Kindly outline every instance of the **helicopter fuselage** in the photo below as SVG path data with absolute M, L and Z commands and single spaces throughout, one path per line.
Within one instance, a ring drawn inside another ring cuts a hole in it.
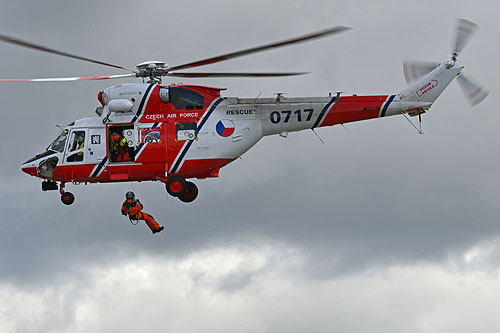
M 358 96 L 339 96 L 287 98 L 279 94 L 274 98 L 251 98 L 221 97 L 219 88 L 191 85 L 124 84 L 107 88 L 97 96 L 102 105 L 97 111 L 100 116 L 81 119 L 65 127 L 62 134 L 42 153 L 23 164 L 22 171 L 45 180 L 45 189 L 56 189 L 55 182 L 61 182 L 61 193 L 66 182 L 81 183 L 97 183 L 135 181 L 163 181 L 176 195 L 175 184 L 169 184 L 168 179 L 175 176 L 180 179 L 217 177 L 221 168 L 241 156 L 265 136 L 279 134 L 285 137 L 291 132 L 393 115 L 407 110 L 410 106 L 394 95 Z M 127 159 L 118 160 L 113 156 L 111 137 L 115 133 L 127 139 Z

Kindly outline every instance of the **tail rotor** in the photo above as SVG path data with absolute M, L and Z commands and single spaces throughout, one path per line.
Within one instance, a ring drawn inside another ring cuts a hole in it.
M 458 57 L 462 52 L 479 27 L 478 25 L 465 19 L 458 19 L 455 29 L 455 34 L 452 46 L 452 55 L 451 59 L 445 62 L 446 68 L 450 68 L 454 67 Z M 459 84 L 466 98 L 473 107 L 481 102 L 488 96 L 489 92 L 483 85 L 477 83 L 469 77 L 460 72 L 457 78 Z M 407 83 L 411 84 L 417 81 L 441 65 L 435 62 L 407 60 L 403 63 L 404 76 Z

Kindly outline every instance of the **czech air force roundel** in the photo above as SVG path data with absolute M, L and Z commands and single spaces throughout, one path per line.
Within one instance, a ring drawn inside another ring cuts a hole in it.
M 219 135 L 223 137 L 228 137 L 232 135 L 234 133 L 235 127 L 234 123 L 230 120 L 226 119 L 223 119 L 218 122 L 216 126 L 216 130 Z

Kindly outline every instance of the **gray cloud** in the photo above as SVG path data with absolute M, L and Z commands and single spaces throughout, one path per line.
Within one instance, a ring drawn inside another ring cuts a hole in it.
M 2 299 L 10 299 L 9 307 L 0 305 L 0 328 L 4 331 L 38 331 L 42 329 L 50 331 L 131 331 L 142 330 L 171 332 L 181 330 L 187 332 L 204 330 L 225 332 L 242 331 L 284 331 L 297 332 L 312 329 L 319 332 L 329 332 L 333 330 L 363 332 L 367 331 L 408 332 L 494 330 L 500 327 L 494 312 L 498 306 L 498 286 L 497 269 L 475 269 L 475 263 L 485 259 L 492 248 L 488 243 L 479 245 L 443 265 L 421 264 L 391 266 L 315 281 L 303 273 L 305 257 L 301 251 L 282 243 L 260 242 L 256 244 L 241 243 L 237 246 L 212 247 L 170 260 L 162 256 L 140 257 L 111 265 L 83 267 L 79 276 L 50 287 L 30 289 L 0 285 Z M 228 291 L 220 285 L 245 270 L 250 277 L 249 282 Z M 463 267 L 457 269 L 457 262 Z

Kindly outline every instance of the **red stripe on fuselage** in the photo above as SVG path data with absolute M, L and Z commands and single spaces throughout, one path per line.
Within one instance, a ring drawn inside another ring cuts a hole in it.
M 193 160 L 185 160 L 177 175 L 178 174 L 186 178 L 201 177 L 199 178 L 212 177 L 214 176 L 209 175 L 226 165 L 232 161 L 231 159 L 197 159 Z
M 342 96 L 332 107 L 328 112 L 324 120 L 320 125 L 320 127 L 324 126 L 328 126 L 369 119 L 376 118 L 378 117 L 383 104 L 387 99 L 388 95 L 380 95 L 378 96 Z
M 132 181 L 155 180 L 164 176 L 165 172 L 164 163 L 146 163 L 142 164 L 124 163 L 114 163 L 105 167 L 99 177 L 89 177 L 96 164 L 69 165 L 57 166 L 54 172 L 52 179 L 58 181 L 63 181 L 68 182 L 72 181 L 79 182 L 109 182 Z
M 73 182 L 97 182 L 101 183 L 131 181 L 144 181 L 165 179 L 166 168 L 164 163 L 144 163 L 140 164 L 126 163 L 114 163 L 116 164 L 107 165 L 99 177 L 89 177 L 96 164 L 67 165 L 61 166 L 57 166 L 51 179 L 55 181 Z M 200 159 L 198 160 L 186 160 L 177 174 L 181 175 L 186 178 L 192 178 L 199 177 L 201 178 L 212 177 L 217 174 L 219 169 L 233 160 L 229 159 Z M 25 168 L 22 170 L 33 176 L 37 176 L 36 168 Z

